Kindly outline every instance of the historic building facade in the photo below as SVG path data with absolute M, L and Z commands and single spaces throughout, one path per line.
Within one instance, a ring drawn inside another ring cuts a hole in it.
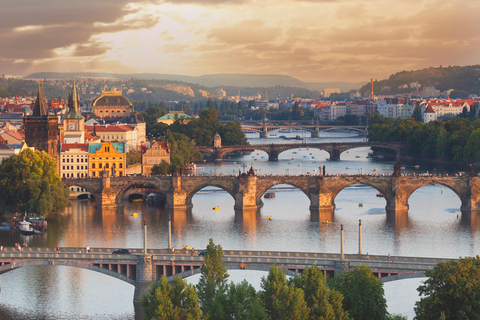
M 60 178 L 81 178 L 88 177 L 88 160 L 89 156 L 88 149 L 88 144 L 84 143 L 74 143 L 70 144 L 61 144 L 60 161 Z
M 104 142 L 100 143 L 90 143 L 88 146 L 88 159 L 89 169 L 88 173 L 89 177 L 97 177 L 102 176 L 102 172 L 105 171 L 111 176 L 125 176 L 126 162 L 125 144 L 120 142 L 113 143 L 109 142 Z
M 63 118 L 63 143 L 69 144 L 74 143 L 85 143 L 84 128 L 84 118 L 80 112 L 80 100 L 76 90 L 75 81 L 74 79 L 72 90 L 68 98 L 68 111 Z
M 168 144 L 165 142 L 153 142 L 148 149 L 145 150 L 142 155 L 142 173 L 150 175 L 151 170 L 154 165 L 159 164 L 163 161 L 170 164 L 170 153 Z
M 48 104 L 42 87 L 39 88 L 32 115 L 24 115 L 25 141 L 29 147 L 32 147 L 38 150 L 44 151 L 51 156 L 55 158 L 58 166 L 58 141 L 59 137 L 58 124 L 58 120 L 57 116 L 48 114 Z
M 102 95 L 93 102 L 92 109 L 95 115 L 101 118 L 112 118 L 129 116 L 133 111 L 133 106 L 129 99 L 123 96 L 121 90 L 119 91 L 102 91 Z

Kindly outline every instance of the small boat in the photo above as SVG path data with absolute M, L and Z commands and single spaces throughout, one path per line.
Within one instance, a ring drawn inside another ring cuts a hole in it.
M 143 199 L 133 199 L 135 200 L 131 200 L 134 202 L 143 202 Z
M 301 164 L 298 164 L 299 167 L 301 167 Z
M 19 230 L 25 235 L 32 235 L 34 234 L 34 230 L 32 226 L 31 227 L 31 223 L 24 220 L 25 221 L 20 222 Z
M 275 198 L 275 193 L 273 192 L 266 192 L 264 197 L 267 198 Z
M 377 169 L 373 169 L 374 172 L 377 172 Z
M 363 203 L 359 203 L 358 205 L 359 207 L 363 207 Z
M 377 193 L 376 196 L 379 197 L 383 197 L 382 193 Z
M 185 246 L 185 244 L 182 248 L 182 249 L 189 250 L 192 248 L 189 246 Z
M 220 207 L 218 206 L 216 206 L 211 209 L 213 210 L 220 210 Z
M 324 224 L 331 224 L 331 221 L 327 220 L 321 222 Z
M 137 212 L 134 212 L 130 214 L 130 215 L 135 217 L 139 215 L 138 214 Z
M 360 156 L 356 156 L 355 158 L 362 158 Z
M 415 168 L 418 169 L 421 167 L 419 165 L 415 165 Z
M 272 220 L 272 216 L 267 216 L 267 220 Z
M 6 225 L 7 226 L 0 226 L 0 231 L 9 231 L 10 230 L 10 226 Z

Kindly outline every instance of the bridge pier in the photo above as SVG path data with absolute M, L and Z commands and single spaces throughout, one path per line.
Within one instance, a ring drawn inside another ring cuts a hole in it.
M 311 132 L 311 136 L 312 138 L 316 137 L 320 137 L 320 131 L 318 126 L 315 126 L 315 127 L 314 131 Z
M 273 143 L 272 145 L 269 152 L 269 161 L 278 161 L 278 157 L 279 153 L 277 148 Z
M 240 175 L 238 180 L 238 184 L 237 191 L 234 196 L 235 200 L 234 210 L 256 210 L 264 205 L 260 198 L 257 199 L 257 177 L 248 175 Z
M 135 308 L 136 319 L 143 319 L 143 309 L 141 306 L 142 295 L 147 294 L 155 280 L 154 274 L 153 255 L 138 255 L 137 258 L 136 275 L 134 296 L 133 300 Z M 140 311 L 141 314 L 137 315 L 137 311 Z
M 259 132 L 260 134 L 260 138 L 266 138 L 268 137 L 268 133 L 266 129 L 267 128 L 263 129 L 261 129 L 263 130 Z
M 340 152 L 341 154 L 339 147 L 337 145 L 333 145 L 332 149 L 330 153 L 330 161 L 340 161 Z

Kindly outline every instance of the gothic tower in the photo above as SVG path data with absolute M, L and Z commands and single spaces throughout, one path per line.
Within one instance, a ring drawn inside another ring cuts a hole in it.
M 29 116 L 25 115 L 24 117 L 25 137 L 25 142 L 29 147 L 33 147 L 38 150 L 44 151 L 55 159 L 58 164 L 58 118 L 54 115 L 49 115 L 47 101 L 42 87 L 40 87 L 38 91 L 37 98 L 34 105 L 33 114 Z
M 63 143 L 69 144 L 70 143 L 84 143 L 84 118 L 80 112 L 80 100 L 78 94 L 76 90 L 75 79 L 74 79 L 71 93 L 69 94 L 68 101 L 68 112 L 63 118 L 63 125 L 64 129 L 63 136 Z

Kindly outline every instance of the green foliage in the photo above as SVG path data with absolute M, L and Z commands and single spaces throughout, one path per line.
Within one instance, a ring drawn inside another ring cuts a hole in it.
M 396 120 L 391 118 L 387 118 L 377 114 L 370 118 L 369 137 L 370 141 L 395 141 L 406 142 L 406 153 L 410 156 L 422 158 L 436 158 L 448 161 L 452 160 L 462 162 L 475 162 L 480 161 L 479 141 L 480 135 L 480 120 L 471 121 L 467 118 L 459 117 L 446 121 L 437 121 L 429 123 L 417 122 L 412 118 L 403 120 Z
M 162 161 L 160 164 L 156 164 L 152 167 L 151 171 L 151 175 L 164 175 L 168 174 L 172 172 L 174 168 L 173 165 L 170 164 L 163 160 Z
M 221 301 L 224 310 L 223 319 L 228 320 L 266 320 L 267 318 L 265 311 L 261 305 L 257 294 L 254 288 L 245 280 L 238 284 L 230 283 L 226 292 Z
M 69 204 L 69 193 L 68 188 L 63 187 L 60 179 L 56 173 L 56 165 L 55 160 L 43 151 L 36 151 L 34 152 L 30 149 L 26 149 L 18 155 L 14 155 L 4 160 L 0 165 L 0 188 L 2 191 L 0 194 L 0 205 L 5 208 L 7 213 L 17 210 L 23 212 L 35 212 L 43 216 L 50 212 L 62 212 Z
M 145 313 L 145 320 L 181 320 L 185 319 L 192 320 L 202 319 L 202 316 L 198 300 L 197 293 L 193 285 L 188 284 L 179 276 L 174 276 L 173 285 L 168 283 L 166 277 L 162 276 L 159 281 L 159 284 L 155 283 L 152 286 L 148 294 L 145 294 L 142 298 L 141 303 Z
M 166 135 L 167 141 L 169 142 L 171 167 L 175 169 L 178 169 L 182 167 L 186 164 L 200 160 L 204 157 L 200 152 L 195 151 L 195 142 L 187 136 L 183 134 L 174 132 L 167 130 Z
M 344 311 L 342 303 L 343 297 L 338 291 L 327 288 L 325 276 L 324 276 L 322 271 L 315 266 L 312 266 L 305 269 L 300 276 L 293 277 L 290 282 L 304 291 L 304 298 L 306 302 L 309 313 L 308 319 L 311 320 L 317 319 L 326 320 L 345 320 L 350 319 L 348 312 Z
M 126 154 L 126 158 L 127 166 L 130 166 L 136 164 L 141 163 L 142 157 L 141 151 L 132 149 Z
M 386 300 L 384 296 L 383 284 L 372 274 L 372 270 L 366 266 L 362 266 L 350 271 L 343 272 L 336 276 L 329 282 L 329 286 L 342 293 L 344 297 L 343 306 L 355 320 L 366 320 L 373 319 L 380 320 L 387 319 L 388 314 Z
M 425 273 L 428 278 L 417 290 L 421 297 L 420 301 L 416 302 L 415 311 L 416 315 L 415 320 L 439 319 L 442 318 L 447 320 L 454 319 L 480 319 L 480 256 L 463 258 L 458 261 L 451 261 L 437 264 L 433 270 L 428 270 Z
M 407 320 L 409 319 L 405 316 L 397 315 L 388 315 L 387 318 L 389 320 Z
M 298 288 L 292 283 L 288 283 L 285 273 L 274 265 L 270 270 L 267 278 L 262 278 L 261 285 L 262 290 L 259 293 L 260 301 L 266 312 L 268 319 L 275 320 L 304 320 L 308 319 L 308 313 L 307 305 L 304 298 L 304 293 L 302 289 Z
M 226 291 L 227 285 L 228 274 L 226 270 L 225 264 L 222 260 L 223 256 L 223 251 L 221 245 L 215 245 L 212 238 L 210 239 L 204 257 L 205 261 L 201 268 L 201 275 L 196 288 L 197 288 L 199 299 L 203 313 L 209 317 L 207 318 L 213 320 L 217 319 L 219 320 L 223 319 L 225 313 L 222 301 Z

